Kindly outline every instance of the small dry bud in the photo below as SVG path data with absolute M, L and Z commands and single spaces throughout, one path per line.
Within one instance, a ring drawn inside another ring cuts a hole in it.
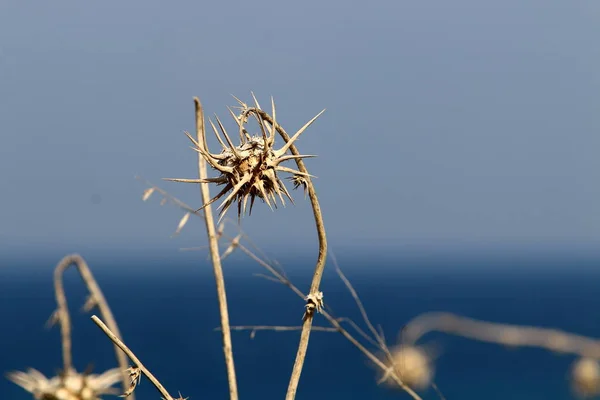
M 575 393 L 582 397 L 591 397 L 600 393 L 600 366 L 597 360 L 589 358 L 580 358 L 573 364 L 571 372 L 572 378 L 572 386 Z
M 323 296 L 323 292 L 316 292 L 318 293 L 310 294 L 304 298 L 307 302 L 305 306 L 305 312 L 303 316 L 304 321 L 308 316 L 313 314 L 315 310 L 319 313 L 321 313 L 324 306 Z
M 308 193 L 308 184 L 307 177 L 300 175 L 295 174 L 288 178 L 292 183 L 294 187 L 294 189 L 298 189 L 301 185 L 303 188 L 305 198 Z
M 392 351 L 392 357 L 393 365 L 389 365 L 403 383 L 416 390 L 426 389 L 430 384 L 433 377 L 433 369 L 429 355 L 422 348 L 414 346 L 400 346 Z M 396 384 L 388 375 L 384 381 L 389 384 L 395 385 Z

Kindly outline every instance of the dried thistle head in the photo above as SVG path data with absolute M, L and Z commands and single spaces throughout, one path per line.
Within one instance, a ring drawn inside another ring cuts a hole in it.
M 100 374 L 96 374 L 78 373 L 73 370 L 69 370 L 49 379 L 37 370 L 30 368 L 26 372 L 18 371 L 14 371 L 7 374 L 7 378 L 27 391 L 33 394 L 35 400 L 100 400 L 102 395 L 119 393 L 112 386 L 121 380 L 121 374 L 118 368 L 112 369 Z
M 203 179 L 176 179 L 170 178 L 166 180 L 191 183 L 215 183 L 224 187 L 220 192 L 204 205 L 199 210 L 228 194 L 219 206 L 221 219 L 233 203 L 237 203 L 238 219 L 247 211 L 250 215 L 256 197 L 262 200 L 272 209 L 277 206 L 277 197 L 285 204 L 284 196 L 294 203 L 283 181 L 277 175 L 282 172 L 293 174 L 292 178 L 295 188 L 301 185 L 307 188 L 310 174 L 281 165 L 286 161 L 315 157 L 311 155 L 286 154 L 297 139 L 325 110 L 322 111 L 303 126 L 279 149 L 274 148 L 276 133 L 282 129 L 276 122 L 275 103 L 271 101 L 272 108 L 271 115 L 261 109 L 255 97 L 255 107 L 250 107 L 239 99 L 241 113 L 237 115 L 229 108 L 230 114 L 237 124 L 240 141 L 239 145 L 235 146 L 220 119 L 216 116 L 217 128 L 211 120 L 210 125 L 222 148 L 219 153 L 211 153 L 208 149 L 205 134 L 199 142 L 186 132 L 186 134 L 193 144 L 192 148 L 200 154 L 212 168 L 219 173 L 218 177 Z M 260 130 L 260 134 L 250 134 L 246 128 L 250 116 L 254 116 Z M 225 139 L 220 138 L 219 130 Z
M 416 346 L 406 345 L 402 345 L 390 351 L 392 358 L 388 365 L 400 379 L 405 384 L 413 389 L 418 390 L 425 389 L 431 384 L 434 373 L 432 358 L 424 348 Z M 393 385 L 397 384 L 388 376 L 384 377 L 383 381 L 388 384 Z
M 589 358 L 579 358 L 573 365 L 571 371 L 572 387 L 575 393 L 582 397 L 591 397 L 600 394 L 600 365 L 597 360 Z

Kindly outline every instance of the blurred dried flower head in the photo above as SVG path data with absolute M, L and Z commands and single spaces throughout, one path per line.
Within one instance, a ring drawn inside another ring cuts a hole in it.
M 573 365 L 571 370 L 572 386 L 575 392 L 582 397 L 592 397 L 600 393 L 600 366 L 597 360 L 589 358 L 579 358 Z
M 120 382 L 121 378 L 120 370 L 116 368 L 107 371 L 101 374 L 80 374 L 73 370 L 71 370 L 49 379 L 36 369 L 30 368 L 26 372 L 18 371 L 14 371 L 7 374 L 7 378 L 27 391 L 33 394 L 35 400 L 99 400 L 101 395 L 118 393 L 117 389 L 112 387 L 115 383 Z
M 212 129 L 221 147 L 221 151 L 215 154 L 209 151 L 205 135 L 199 142 L 186 132 L 187 137 L 192 141 L 194 150 L 201 154 L 208 164 L 220 174 L 216 177 L 205 179 L 181 179 L 167 178 L 166 180 L 191 183 L 214 183 L 224 185 L 223 189 L 199 210 L 228 194 L 219 206 L 221 219 L 233 203 L 237 201 L 238 219 L 247 211 L 250 215 L 256 197 L 267 203 L 271 209 L 277 206 L 277 197 L 285 204 L 284 196 L 293 201 L 284 183 L 278 176 L 278 172 L 290 173 L 295 189 L 299 186 L 307 187 L 307 180 L 312 175 L 281 165 L 286 161 L 295 160 L 314 156 L 310 155 L 286 154 L 297 139 L 325 110 L 322 111 L 303 126 L 279 149 L 274 148 L 276 132 L 282 128 L 276 122 L 274 100 L 271 101 L 272 108 L 271 115 L 262 110 L 254 97 L 255 107 L 250 107 L 239 99 L 241 113 L 237 116 L 229 107 L 229 112 L 237 124 L 239 132 L 240 144 L 235 146 L 220 119 L 216 117 L 218 128 L 209 120 Z M 251 135 L 246 128 L 250 115 L 255 117 L 260 133 Z M 225 139 L 220 138 L 219 130 Z
M 423 347 L 403 345 L 391 350 L 393 367 L 397 375 L 403 383 L 416 390 L 426 389 L 430 384 L 434 373 L 431 358 Z M 388 377 L 385 381 L 387 384 L 394 385 L 397 384 Z

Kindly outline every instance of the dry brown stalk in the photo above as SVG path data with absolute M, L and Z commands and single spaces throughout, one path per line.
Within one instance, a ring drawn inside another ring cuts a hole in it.
M 319 244 L 318 255 L 309 293 L 305 298 L 308 301 L 307 306 L 307 311 L 304 316 L 303 327 L 295 361 L 290 379 L 286 396 L 286 400 L 294 400 L 299 382 L 306 356 L 315 309 L 319 310 L 321 306 L 318 302 L 322 301 L 322 293 L 319 291 L 326 260 L 327 250 L 327 242 L 325 229 L 321 210 L 317 195 L 314 186 L 298 150 L 288 134 L 275 120 L 275 107 L 272 101 L 273 117 L 258 107 L 245 107 L 245 115 L 257 114 L 265 121 L 269 123 L 280 135 L 289 147 L 290 152 L 294 155 L 298 170 L 304 174 L 302 184 L 304 184 L 310 200 L 313 211 L 317 232 Z M 317 118 L 315 117 L 309 124 Z M 242 107 L 246 106 L 242 103 Z
M 165 400 L 179 400 L 183 397 L 181 395 L 177 398 L 172 397 L 160 382 L 142 363 L 136 356 L 123 342 L 118 336 L 113 333 L 95 314 L 91 318 L 96 324 L 107 336 L 114 344 L 118 348 L 135 364 L 136 368 L 127 368 L 124 370 L 130 381 L 130 385 L 126 388 L 126 392 L 132 392 L 139 380 L 139 371 L 145 375 L 162 395 Z
M 72 254 L 64 257 L 57 265 L 54 272 L 54 281 L 55 295 L 58 308 L 53 314 L 52 320 L 56 319 L 60 323 L 61 333 L 63 363 L 65 372 L 74 370 L 72 362 L 71 321 L 64 289 L 63 280 L 63 274 L 70 266 L 75 265 L 89 292 L 89 297 L 85 307 L 88 311 L 97 306 L 101 314 L 117 337 L 121 337 L 116 321 L 109 306 L 86 261 L 79 254 Z M 122 384 L 125 390 L 129 383 L 129 378 L 125 370 L 127 367 L 127 361 L 123 353 L 115 345 L 115 354 L 120 368 L 122 372 Z M 135 396 L 131 395 L 129 399 L 134 400 Z
M 200 183 L 203 204 L 207 204 L 203 209 L 205 217 L 205 222 L 216 285 L 217 290 L 223 342 L 223 351 L 226 364 L 230 396 L 231 400 L 238 400 L 238 393 L 231 338 L 227 299 L 218 241 L 211 206 L 209 202 L 211 198 L 208 183 Z M 205 143 L 206 139 L 205 134 L 204 116 L 202 107 L 199 99 L 195 96 L 194 100 L 195 108 L 197 139 L 197 143 Z M 207 180 L 207 168 L 205 158 L 198 152 L 198 172 L 200 180 Z
M 529 326 L 521 326 L 481 321 L 444 312 L 433 312 L 420 315 L 411 320 L 405 327 L 401 336 L 402 343 L 412 345 L 427 333 L 435 331 L 456 335 L 475 340 L 500 344 L 510 346 L 523 346 L 544 348 L 555 352 L 575 354 L 584 357 L 600 360 L 600 340 L 552 329 Z
M 157 192 L 163 196 L 163 201 L 167 200 L 186 212 L 186 215 L 194 215 L 201 218 L 205 221 L 209 243 L 210 256 L 212 261 L 216 284 L 219 303 L 219 308 L 221 319 L 221 327 L 224 345 L 223 348 L 226 364 L 231 400 L 238 399 L 237 385 L 229 324 L 228 307 L 221 261 L 219 254 L 218 240 L 222 237 L 222 232 L 216 231 L 212 214 L 212 209 L 210 205 L 204 207 L 200 210 L 195 209 L 178 199 L 159 187 L 136 175 L 136 179 L 144 181 L 150 188 L 145 191 L 142 200 L 146 201 L 152 193 Z M 203 112 L 201 104 L 198 98 L 194 98 L 196 117 L 197 140 L 199 144 L 204 142 L 203 136 L 205 133 Z M 198 172 L 201 179 L 205 179 L 207 174 L 205 162 L 200 153 L 198 155 Z M 209 201 L 210 197 L 209 189 L 207 183 L 201 183 L 201 194 L 204 205 Z M 204 215 L 200 212 L 204 209 Z

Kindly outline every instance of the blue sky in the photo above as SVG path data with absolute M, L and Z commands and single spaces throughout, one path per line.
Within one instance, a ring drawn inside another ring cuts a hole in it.
M 272 94 L 278 107 L 278 120 L 292 132 L 325 107 L 328 111 L 304 133 L 297 146 L 305 153 L 320 155 L 306 162 L 316 181 L 330 241 L 334 246 L 446 246 L 473 249 L 498 246 L 600 248 L 600 46 L 600 4 L 596 1 L 373 1 L 366 3 L 334 1 L 275 2 L 127 1 L 82 2 L 78 1 L 31 2 L 14 0 L 0 2 L 0 186 L 3 190 L 0 211 L 0 252 L 37 246 L 75 251 L 79 248 L 174 248 L 204 245 L 201 223 L 191 223 L 176 240 L 170 238 L 182 214 L 174 208 L 160 207 L 158 197 L 142 203 L 143 184 L 133 179 L 136 173 L 158 184 L 191 205 L 200 207 L 199 189 L 193 185 L 159 182 L 162 177 L 195 177 L 195 156 L 182 131 L 194 129 L 192 96 L 199 95 L 208 114 L 217 113 L 232 126 L 225 106 L 236 105 L 230 93 L 249 101 L 252 90 L 264 104 Z M 309 205 L 297 191 L 297 205 L 273 212 L 260 203 L 242 226 L 262 248 L 312 248 L 316 243 Z

